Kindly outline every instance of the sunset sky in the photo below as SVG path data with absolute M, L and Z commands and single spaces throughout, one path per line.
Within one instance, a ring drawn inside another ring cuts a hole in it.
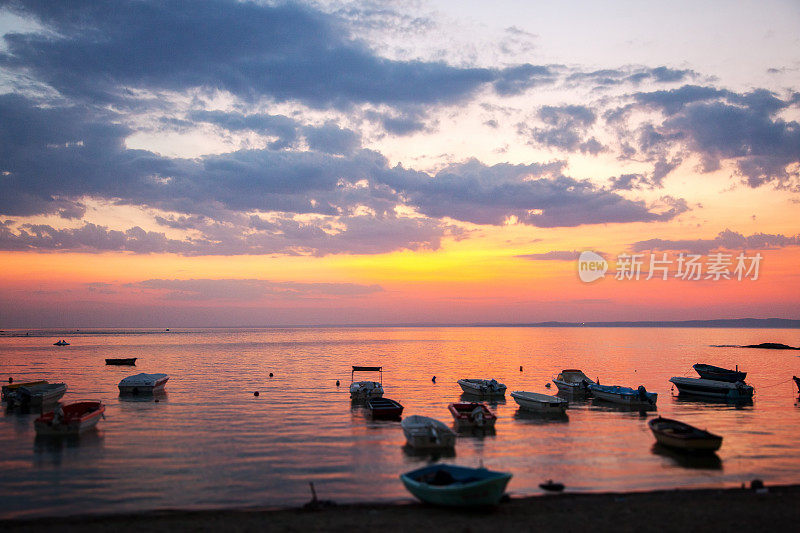
M 800 318 L 800 7 L 795 0 L 683 2 L 578 1 L 253 2 L 127 2 L 0 2 L 0 328 L 233 326 L 708 319 L 746 317 Z M 596 251 L 610 263 L 604 278 L 587 284 L 579 279 L 577 258 L 582 251 Z M 705 270 L 699 280 L 679 277 L 679 254 L 699 256 Z M 642 254 L 641 279 L 619 279 L 623 254 Z M 728 280 L 708 278 L 709 263 L 719 253 L 730 259 Z M 739 254 L 749 260 L 760 253 L 759 271 L 738 279 L 734 272 Z M 669 261 L 668 279 L 647 279 L 651 256 Z

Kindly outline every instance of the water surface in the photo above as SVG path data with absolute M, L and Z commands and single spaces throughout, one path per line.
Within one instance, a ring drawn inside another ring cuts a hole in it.
M 794 330 L 637 328 L 340 328 L 152 330 L 33 331 L 31 336 L 0 336 L 0 379 L 65 381 L 69 389 L 63 400 L 98 398 L 107 405 L 106 416 L 96 430 L 72 439 L 37 439 L 33 427 L 35 414 L 4 410 L 0 423 L 0 518 L 160 509 L 298 505 L 310 499 L 309 482 L 314 482 L 319 497 L 344 502 L 407 499 L 397 475 L 437 459 L 468 466 L 485 466 L 514 473 L 508 490 L 515 495 L 538 494 L 538 484 L 550 478 L 563 482 L 570 491 L 609 491 L 737 485 L 757 477 L 768 483 L 800 483 L 800 457 L 797 395 L 790 376 L 800 374 L 799 352 L 711 346 L 779 342 L 798 346 L 800 333 Z M 452 423 L 446 405 L 462 397 L 456 380 L 462 377 L 495 378 L 514 390 L 556 393 L 544 386 L 560 369 L 576 367 L 605 384 L 642 385 L 659 394 L 658 412 L 724 435 L 723 449 L 712 459 L 691 460 L 654 447 L 646 415 L 585 402 L 572 402 L 566 419 L 543 419 L 521 411 L 510 396 L 491 405 L 499 417 L 494 435 L 460 434 L 454 457 L 414 456 L 403 449 L 404 437 L 397 421 L 372 422 L 363 408 L 351 405 L 348 393 L 351 365 L 383 365 L 386 396 L 402 402 L 406 414 L 422 414 Z M 683 401 L 672 395 L 669 376 L 692 376 L 696 361 L 743 369 L 757 392 L 751 405 Z M 162 372 L 170 375 L 164 398 L 129 401 L 119 397 L 116 385 L 123 377 L 140 372 Z M 104 358 L 139 357 L 136 368 L 105 366 Z M 68 338 L 70 347 L 51 346 L 59 338 Z

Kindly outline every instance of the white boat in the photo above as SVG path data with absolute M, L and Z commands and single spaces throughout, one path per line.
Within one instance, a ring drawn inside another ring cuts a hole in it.
M 568 406 L 567 400 L 554 395 L 548 395 L 534 392 L 518 391 L 512 391 L 511 396 L 522 409 L 538 412 L 556 414 L 565 412 Z
M 560 392 L 568 393 L 574 395 L 589 394 L 589 386 L 595 383 L 580 370 L 576 369 L 563 369 L 557 376 L 552 379 Z
M 455 446 L 456 434 L 442 422 L 433 418 L 419 415 L 413 415 L 404 419 L 401 424 L 406 440 L 409 446 L 416 449 L 441 449 L 452 448 Z
M 128 377 L 120 381 L 118 387 L 121 394 L 150 394 L 162 390 L 169 378 L 168 374 L 158 373 L 151 374 L 145 373 L 141 373 L 136 375 Z
M 379 398 L 383 396 L 384 392 L 382 385 L 382 367 L 358 366 L 352 366 L 350 392 L 351 399 L 357 401 L 364 401 L 370 398 Z M 354 382 L 354 376 L 355 372 L 378 372 L 380 375 L 380 382 L 372 381 L 364 381 Z
M 46 383 L 32 386 L 23 386 L 19 388 L 13 398 L 13 402 L 18 403 L 24 406 L 40 406 L 55 402 L 61 398 L 65 393 L 68 386 L 64 383 Z
M 589 386 L 590 390 L 595 398 L 631 407 L 642 408 L 651 408 L 655 407 L 657 400 L 657 393 L 647 392 L 644 386 L 640 386 L 636 389 L 614 385 L 610 386 L 604 385 L 599 385 L 595 383 Z
M 678 388 L 679 394 L 684 395 L 713 398 L 731 400 L 744 400 L 752 398 L 754 391 L 753 387 L 741 381 L 734 383 L 724 381 L 710 380 L 701 378 L 673 377 L 669 380 Z
M 482 396 L 504 396 L 506 391 L 506 385 L 498 382 L 494 379 L 489 380 L 483 379 L 460 379 L 456 382 L 460 385 L 464 393 Z

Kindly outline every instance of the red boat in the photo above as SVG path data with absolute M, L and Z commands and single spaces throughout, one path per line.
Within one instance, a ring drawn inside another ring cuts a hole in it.
M 459 426 L 468 427 L 493 428 L 497 418 L 495 414 L 491 412 L 485 404 L 476 402 L 463 402 L 461 403 L 452 403 L 448 405 L 448 409 Z
M 370 398 L 367 402 L 367 406 L 370 411 L 372 418 L 377 419 L 398 419 L 401 417 L 403 410 L 403 406 L 397 401 L 391 399 L 380 397 L 382 398 Z
M 80 401 L 73 403 L 57 406 L 55 410 L 44 414 L 34 420 L 34 426 L 38 435 L 75 435 L 94 427 L 104 415 L 105 406 L 99 401 Z

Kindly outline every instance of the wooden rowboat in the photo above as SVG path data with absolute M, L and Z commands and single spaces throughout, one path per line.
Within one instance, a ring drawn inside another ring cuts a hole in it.
M 693 452 L 714 452 L 720 448 L 722 443 L 722 437 L 679 421 L 659 417 L 650 420 L 648 424 L 657 442 L 661 445 L 676 449 Z
M 130 366 L 135 365 L 137 358 L 105 358 L 106 365 L 126 366 Z
M 373 419 L 398 419 L 401 417 L 403 410 L 403 406 L 398 402 L 388 398 L 381 397 L 379 398 L 371 398 L 367 400 L 367 406 Z

